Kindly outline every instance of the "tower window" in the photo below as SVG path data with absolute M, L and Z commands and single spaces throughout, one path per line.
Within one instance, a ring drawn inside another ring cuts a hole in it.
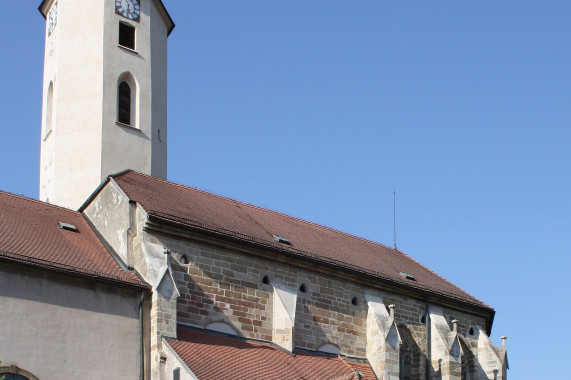
M 135 49 L 135 27 L 123 22 L 119 22 L 119 45 L 133 50 Z
M 127 82 L 120 82 L 118 90 L 118 122 L 123 123 L 121 124 L 131 125 L 131 88 Z
M 46 105 L 46 116 L 44 134 L 44 138 L 47 137 L 52 130 L 53 128 L 53 117 L 54 119 L 53 110 L 54 106 L 53 101 L 53 95 L 54 91 L 53 87 L 53 82 L 50 82 L 48 89 Z

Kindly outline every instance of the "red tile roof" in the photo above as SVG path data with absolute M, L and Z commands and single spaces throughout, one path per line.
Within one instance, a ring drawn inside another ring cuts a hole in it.
M 333 265 L 340 268 L 367 275 L 402 286 L 413 288 L 465 302 L 491 310 L 490 307 L 420 264 L 404 253 L 371 241 L 303 220 L 241 202 L 131 171 L 125 171 L 112 177 L 130 199 L 140 203 L 149 215 L 158 219 L 183 225 L 205 232 L 228 238 L 237 239 L 243 243 L 260 245 L 299 257 Z M 291 245 L 275 242 L 274 234 L 288 239 Z M 416 280 L 404 279 L 400 272 L 412 274 Z
M 75 275 L 138 287 L 148 287 L 133 273 L 122 270 L 95 234 L 81 213 L 28 198 L 0 191 L 0 260 L 16 262 Z M 77 227 L 77 232 L 60 228 L 59 222 L 67 223 Z
M 298 352 L 293 356 L 272 345 L 209 333 L 192 329 L 179 328 L 177 332 L 178 340 L 167 339 L 168 343 L 194 374 L 201 380 L 242 379 L 279 380 L 286 379 L 290 380 L 301 379 L 308 380 L 359 379 L 374 380 L 376 378 L 369 364 L 361 362 L 356 362 L 339 356 L 323 355 L 304 352 Z M 361 373 L 361 377 L 356 373 L 357 369 Z

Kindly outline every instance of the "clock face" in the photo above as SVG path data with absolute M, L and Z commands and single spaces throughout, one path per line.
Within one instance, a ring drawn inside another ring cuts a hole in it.
M 51 35 L 57 23 L 57 7 L 58 5 L 56 1 L 55 3 L 52 7 L 48 15 L 48 35 Z
M 138 21 L 140 16 L 140 7 L 139 0 L 115 0 L 116 9 L 116 13 L 119 14 L 128 19 Z

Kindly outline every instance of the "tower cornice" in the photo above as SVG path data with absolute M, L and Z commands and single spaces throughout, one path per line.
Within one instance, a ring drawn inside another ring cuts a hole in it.
M 159 7 L 168 26 L 168 31 L 167 36 L 171 34 L 171 33 L 175 27 L 175 23 L 161 0 L 150 0 L 156 2 Z M 52 3 L 58 0 L 43 0 L 38 8 L 39 11 L 45 19 L 47 17 L 47 13 L 50 8 Z

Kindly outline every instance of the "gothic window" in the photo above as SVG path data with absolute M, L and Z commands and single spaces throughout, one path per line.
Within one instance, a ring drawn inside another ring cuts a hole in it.
M 401 345 L 399 359 L 399 380 L 411 380 L 411 375 L 412 359 L 411 350 L 407 343 L 403 342 Z
M 461 380 L 469 380 L 468 374 L 467 363 L 464 361 L 466 360 L 464 356 L 462 356 L 461 367 Z
M 133 26 L 123 22 L 119 22 L 119 45 L 127 48 L 133 50 L 135 49 L 135 35 L 136 37 L 135 28 Z
M 52 130 L 53 126 L 53 106 L 54 108 L 53 101 L 53 95 L 54 91 L 53 87 L 53 82 L 50 82 L 47 93 L 46 106 L 46 117 L 44 131 L 44 138 L 48 136 Z
M 119 84 L 118 93 L 118 120 L 121 124 L 131 125 L 131 88 L 127 82 L 124 81 Z

